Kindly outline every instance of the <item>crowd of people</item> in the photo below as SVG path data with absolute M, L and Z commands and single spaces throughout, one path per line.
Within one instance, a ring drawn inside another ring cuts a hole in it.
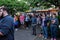
M 48 33 L 49 31 L 47 30 L 50 29 L 51 39 L 52 40 L 56 40 L 57 32 L 57 30 L 59 23 L 57 16 L 55 13 L 41 13 L 37 15 L 35 13 L 31 14 L 29 14 L 23 15 L 22 13 L 18 16 L 19 15 L 14 15 L 14 19 L 10 16 L 7 9 L 3 6 L 1 6 L 0 9 L 0 40 L 14 40 L 14 25 L 16 29 L 17 28 L 23 29 L 21 28 L 25 29 L 29 29 L 32 28 L 32 33 L 33 35 L 37 35 L 36 30 L 37 27 L 41 29 L 40 31 L 40 35 L 43 35 L 45 39 L 47 39 L 49 34 Z M 50 28 L 48 28 L 48 27 L 49 27 Z
M 51 35 L 51 40 L 56 40 L 57 33 L 58 21 L 57 15 L 55 13 L 49 14 L 41 13 L 37 15 L 34 13 L 32 14 L 28 14 L 24 15 L 20 14 L 19 16 L 15 15 L 14 16 L 14 23 L 16 28 L 22 27 L 24 29 L 30 29 L 28 28 L 32 27 L 32 32 L 33 30 L 32 34 L 35 35 L 36 35 L 36 28 L 37 26 L 41 28 L 40 29 L 43 31 L 40 31 L 40 34 L 44 34 L 43 35 L 46 40 L 48 37 L 48 27 L 50 27 Z

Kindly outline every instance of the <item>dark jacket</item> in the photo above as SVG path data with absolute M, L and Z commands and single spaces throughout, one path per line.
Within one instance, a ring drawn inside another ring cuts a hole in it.
M 12 17 L 8 15 L 9 16 L 6 16 L 0 20 L 0 32 L 4 33 L 3 34 L 3 36 L 0 36 L 0 40 L 14 40 L 14 22 Z
M 46 17 L 44 21 L 44 26 L 47 26 L 48 20 Z M 41 26 L 43 22 L 43 21 L 42 17 L 41 20 Z
M 55 20 L 55 23 L 53 25 L 51 22 L 51 26 L 52 25 L 58 26 L 59 23 L 57 18 L 51 18 L 51 20 Z

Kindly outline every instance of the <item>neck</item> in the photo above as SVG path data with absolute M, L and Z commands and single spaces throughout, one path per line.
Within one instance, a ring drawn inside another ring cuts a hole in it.
M 8 13 L 6 13 L 3 15 L 4 17 L 8 15 Z

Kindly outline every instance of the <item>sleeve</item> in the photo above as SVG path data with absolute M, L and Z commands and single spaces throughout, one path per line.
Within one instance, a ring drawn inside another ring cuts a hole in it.
M 54 25 L 58 26 L 59 23 L 57 18 L 56 17 Z
M 58 19 L 56 19 L 56 20 L 56 24 L 58 27 L 59 23 Z

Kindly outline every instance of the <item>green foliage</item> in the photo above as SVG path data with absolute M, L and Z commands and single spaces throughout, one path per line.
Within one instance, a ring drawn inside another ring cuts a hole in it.
M 23 2 L 24 1 L 19 2 L 16 0 L 11 1 L 13 0 L 0 0 L 0 6 L 3 5 L 7 6 L 9 8 L 13 8 L 20 9 L 20 8 L 24 9 L 22 8 L 26 9 L 27 8 L 28 10 L 28 5 Z M 24 10 L 23 9 L 23 11 L 24 11 Z
M 51 4 L 57 6 L 55 7 L 60 7 L 60 0 L 45 0 L 45 2 L 49 2 Z
M 15 0 L 0 0 L 0 6 L 3 5 L 7 6 L 8 8 L 8 10 L 9 8 L 12 14 L 14 11 L 14 10 L 17 11 L 25 11 L 30 9 L 30 7 L 34 8 L 35 7 L 39 7 L 44 6 L 42 7 L 47 8 L 51 7 L 52 4 L 56 6 L 60 6 L 60 0 L 19 0 L 21 1 Z
M 11 14 L 13 15 L 15 12 L 20 11 L 24 11 L 29 10 L 29 5 L 28 5 L 24 2 L 23 1 L 11 0 L 0 0 L 0 6 L 4 5 L 5 6 L 9 9 Z

